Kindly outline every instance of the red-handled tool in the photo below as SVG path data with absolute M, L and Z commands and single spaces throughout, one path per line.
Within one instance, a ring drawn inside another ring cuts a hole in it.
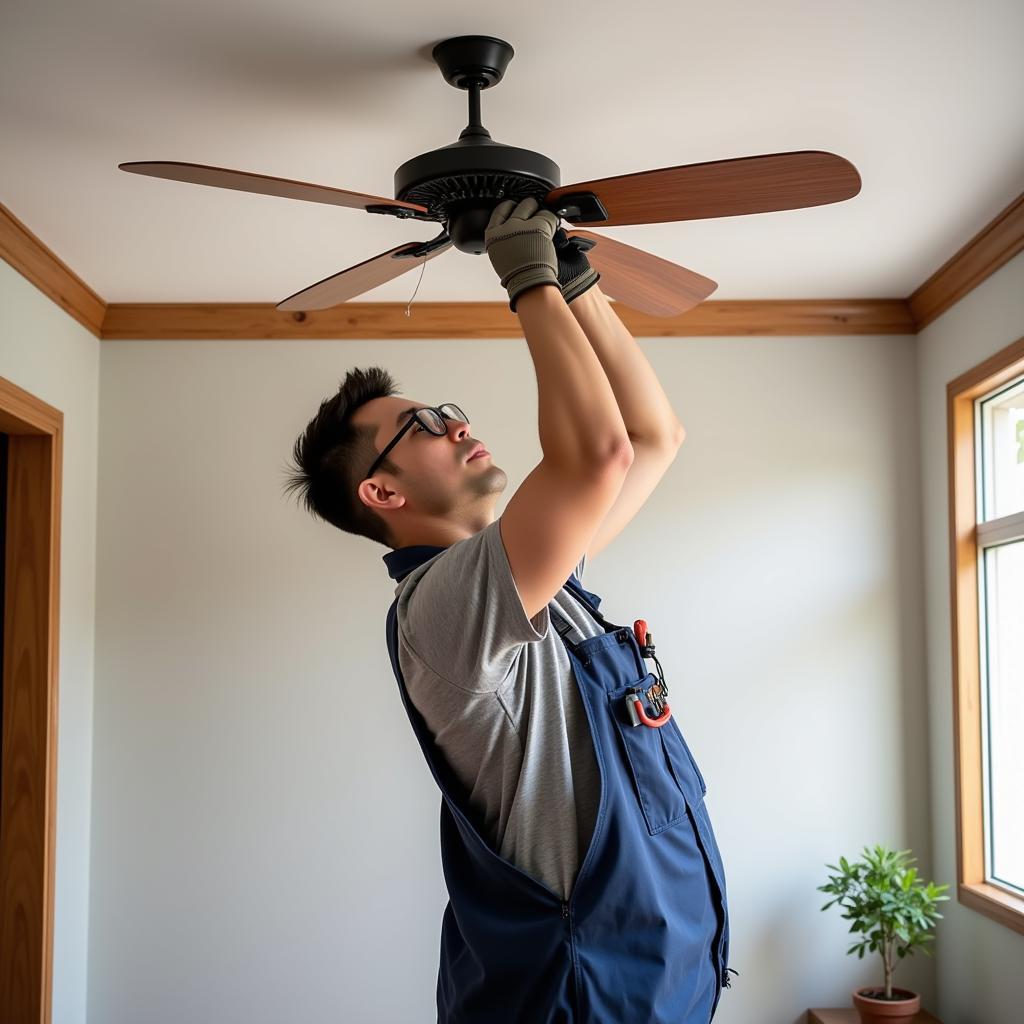
M 643 706 L 642 700 L 636 694 L 632 698 L 633 708 L 637 717 L 642 724 L 649 727 L 661 727 L 671 718 L 671 708 L 666 702 L 663 706 L 663 710 L 657 718 L 652 718 L 648 716 Z
M 641 648 L 646 648 L 648 645 L 649 636 L 647 622 L 641 618 L 634 621 L 634 633 L 638 643 Z
M 655 647 L 645 619 L 635 619 L 633 628 L 634 634 L 643 657 L 653 657 L 658 667 L 659 679 L 645 694 L 656 709 L 656 717 L 652 717 L 647 714 L 639 690 L 627 695 L 627 708 L 631 722 L 634 726 L 642 724 L 654 728 L 663 726 L 671 717 L 671 709 L 667 702 L 668 689 L 655 652 Z

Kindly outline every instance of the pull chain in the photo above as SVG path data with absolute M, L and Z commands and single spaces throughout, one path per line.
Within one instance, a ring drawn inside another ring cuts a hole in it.
M 411 317 L 410 310 L 411 305 L 417 294 L 425 271 L 426 261 L 425 259 L 421 265 L 421 273 L 412 297 L 410 299 L 404 312 L 407 317 Z

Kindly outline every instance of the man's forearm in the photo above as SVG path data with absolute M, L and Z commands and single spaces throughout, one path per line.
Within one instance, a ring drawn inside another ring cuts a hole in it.
M 685 432 L 648 360 L 603 293 L 596 284 L 570 303 L 568 307 L 580 325 L 599 359 L 612 389 L 631 441 L 658 443 L 671 440 L 681 441 Z
M 521 293 L 517 300 L 517 311 L 537 376 L 539 431 L 541 447 L 546 459 L 570 469 L 581 469 L 617 459 L 620 453 L 629 449 L 627 431 L 615 397 L 601 365 L 579 324 L 570 313 L 557 286 L 552 284 L 531 288 Z

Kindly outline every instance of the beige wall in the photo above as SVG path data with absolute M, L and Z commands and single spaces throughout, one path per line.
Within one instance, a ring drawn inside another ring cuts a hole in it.
M 104 342 L 102 348 L 93 899 L 91 921 L 90 1020 L 121 1024 L 145 1006 L 151 1024 L 188 1020 L 430 1020 L 445 894 L 438 855 L 438 795 L 403 712 L 385 646 L 385 613 L 395 590 L 382 561 L 385 548 L 318 523 L 281 496 L 281 469 L 297 433 L 351 366 L 384 365 L 417 401 L 459 401 L 511 482 L 497 513 L 538 459 L 536 382 L 525 341 Z M 876 965 L 847 956 L 847 925 L 836 910 L 822 915 L 824 864 L 876 840 L 916 848 L 927 865 L 928 823 L 919 547 L 915 345 L 913 337 L 652 339 L 641 341 L 689 434 L 674 466 L 636 520 L 590 565 L 586 580 L 613 619 L 649 621 L 683 726 L 709 781 L 708 800 L 727 866 L 733 915 L 732 965 L 741 972 L 720 1006 L 724 1024 L 794 1020 L 809 1005 L 844 1005 L 852 988 L 878 978 Z M 902 977 L 933 996 L 932 965 L 921 958 Z
M 1024 335 L 1024 255 L 1017 256 L 918 335 L 922 452 L 921 457 L 924 519 L 930 754 L 933 814 L 933 862 L 942 880 L 954 883 L 956 870 L 952 698 L 946 383 Z M 943 1020 L 955 1024 L 1013 1024 L 1021 1019 L 1024 1002 L 1024 936 L 953 900 L 945 906 L 946 919 L 939 924 L 936 946 L 938 1005 Z

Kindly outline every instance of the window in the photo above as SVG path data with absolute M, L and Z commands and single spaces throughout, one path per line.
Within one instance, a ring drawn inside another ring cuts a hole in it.
M 1018 931 L 1024 932 L 1024 617 L 1024 343 L 1022 339 L 947 385 L 949 435 L 955 774 L 957 811 L 958 900 Z

